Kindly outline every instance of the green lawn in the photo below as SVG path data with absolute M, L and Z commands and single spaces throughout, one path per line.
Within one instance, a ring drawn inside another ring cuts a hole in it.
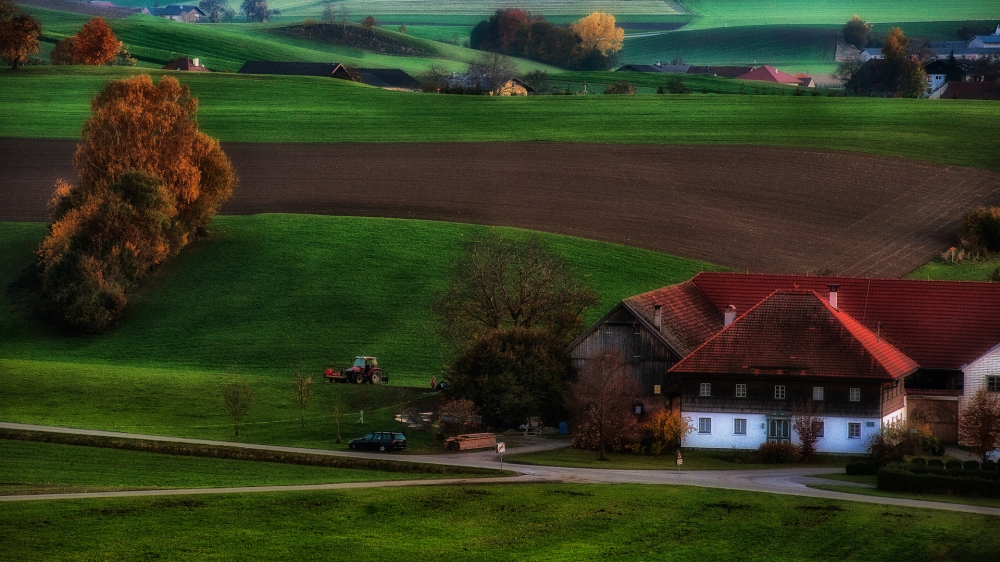
M 630 72 L 567 72 L 553 73 L 549 75 L 551 89 L 555 91 L 566 90 L 573 92 L 581 92 L 586 81 L 589 93 L 602 94 L 607 85 L 620 81 L 632 83 L 640 94 L 651 94 L 657 92 L 658 87 L 665 86 L 674 78 L 679 78 L 694 93 L 764 95 L 788 95 L 796 90 L 794 86 L 779 85 L 756 81 L 737 80 L 732 78 L 698 75 L 684 75 Z M 825 90 L 811 90 L 805 95 L 829 95 Z
M 350 490 L 323 492 L 213 496 L 26 502 L 5 505 L 0 514 L 0 549 L 10 561 L 46 559 L 157 559 L 270 560 L 561 560 L 794 561 L 919 561 L 985 559 L 1000 550 L 996 517 L 734 491 L 666 486 L 553 484 Z
M 755 25 L 796 24 L 843 24 L 855 14 L 870 22 L 886 22 L 989 19 L 998 17 L 997 4 L 991 0 L 909 0 L 905 2 L 894 0 L 830 0 L 819 2 L 812 0 L 759 0 L 752 2 L 741 0 L 681 0 L 684 7 L 701 17 L 693 22 L 690 27 L 695 28 L 732 27 Z
M 858 151 L 987 168 L 1000 167 L 1000 141 L 992 133 L 1000 112 L 1000 104 L 982 101 L 804 97 L 786 96 L 708 96 L 697 94 L 678 96 L 537 96 L 522 98 L 420 94 L 385 91 L 345 81 L 319 78 L 201 74 L 180 76 L 199 99 L 199 120 L 204 131 L 225 141 L 262 142 L 344 142 L 539 141 L 633 143 L 755 144 Z M 0 71 L 0 132 L 11 137 L 76 138 L 88 114 L 89 101 L 109 78 L 122 76 L 134 71 L 114 68 L 36 67 Z M 972 137 L 985 140 L 971 144 L 965 141 Z
M 658 456 L 624 453 L 610 453 L 604 461 L 599 460 L 599 454 L 595 452 L 567 448 L 509 456 L 505 460 L 514 463 L 535 465 L 583 468 L 662 470 L 677 470 L 675 454 L 668 452 Z M 844 467 L 848 462 L 857 461 L 857 456 L 841 455 L 818 455 L 815 463 L 794 465 L 782 464 L 767 464 L 735 463 L 718 452 L 698 450 L 688 450 L 682 452 L 683 462 L 679 470 L 734 470 L 803 467 Z
M 48 493 L 66 493 L 150 489 L 260 486 L 439 478 L 461 476 L 456 474 L 403 473 L 365 469 L 345 469 L 291 464 L 197 457 L 39 442 L 0 440 L 0 495 Z
M 928 280 L 984 281 L 988 281 L 990 276 L 1000 265 L 1000 256 L 991 259 L 973 260 L 965 260 L 960 263 L 949 263 L 939 260 L 933 260 L 905 277 L 909 279 Z

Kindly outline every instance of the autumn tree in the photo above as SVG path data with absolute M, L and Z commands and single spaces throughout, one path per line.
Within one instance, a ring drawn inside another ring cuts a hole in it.
M 432 305 L 440 320 L 440 335 L 458 350 L 494 331 L 521 328 L 540 331 L 565 344 L 582 329 L 582 313 L 599 302 L 596 292 L 573 272 L 563 258 L 547 248 L 537 236 L 513 237 L 492 229 L 471 237 L 464 250 L 453 263 L 448 288 L 436 297 Z
M 682 416 L 680 410 L 671 410 L 663 409 L 653 413 L 645 423 L 640 426 L 640 438 L 631 448 L 633 452 L 642 453 L 655 456 L 660 454 L 664 451 L 680 447 L 683 437 L 695 430 L 691 418 Z
M 371 30 L 376 24 L 376 19 L 372 16 L 366 16 L 362 21 L 362 28 L 366 30 Z
M 634 377 L 629 363 L 617 349 L 608 353 L 589 359 L 579 374 L 577 381 L 571 384 L 566 395 L 566 403 L 575 421 L 572 447 L 599 452 L 601 460 L 605 460 L 607 450 L 618 451 L 630 446 L 639 439 L 639 425 L 633 409 L 640 396 L 640 388 Z
M 230 163 L 216 141 L 198 131 L 196 120 L 197 102 L 173 77 L 164 77 L 157 86 L 148 75 L 141 75 L 109 82 L 91 103 L 92 116 L 86 123 L 73 161 L 78 174 L 76 186 L 60 180 L 50 203 L 52 218 L 49 235 L 39 249 L 39 288 L 43 312 L 54 321 L 83 332 L 100 332 L 109 328 L 124 310 L 125 294 L 166 258 L 175 254 L 206 227 L 222 202 L 230 196 L 235 179 Z
M 616 26 L 616 21 L 613 15 L 601 12 L 595 12 L 570 25 L 571 29 L 581 38 L 583 47 L 587 49 L 596 49 L 604 56 L 618 52 L 623 48 L 624 30 Z
M 438 420 L 442 433 L 447 436 L 451 436 L 466 433 L 468 428 L 475 425 L 475 421 L 477 414 L 475 403 L 471 400 L 467 399 L 453 399 L 441 405 L 438 411 Z
M 76 51 L 75 58 L 80 64 L 91 65 L 102 65 L 114 59 L 123 45 L 117 39 L 108 24 L 101 17 L 93 17 L 76 35 Z
M 852 44 L 859 49 L 863 49 L 868 42 L 871 29 L 871 25 L 865 22 L 856 14 L 842 27 L 842 33 L 846 42 Z
M 50 63 L 53 65 L 68 65 L 79 64 L 76 57 L 77 49 L 77 41 L 76 36 L 71 36 L 57 42 L 50 55 Z
M 7 0 L 0 0 L 0 57 L 9 63 L 13 70 L 17 70 L 20 65 L 28 60 L 28 56 L 39 51 L 39 37 L 41 33 L 41 24 L 30 15 L 19 13 L 17 6 Z
M 273 11 L 269 9 L 268 4 L 266 0 L 243 0 L 240 9 L 241 13 L 245 15 L 247 22 L 266 22 L 271 18 Z
M 962 411 L 959 420 L 959 442 L 970 447 L 971 452 L 980 456 L 982 461 L 986 461 L 990 452 L 1000 446 L 1000 394 L 984 389 L 979 389 Z
M 254 391 L 247 380 L 232 369 L 230 374 L 223 381 L 220 385 L 220 392 L 225 409 L 234 423 L 234 436 L 239 437 L 239 424 L 248 412 L 254 401 Z
M 304 413 L 313 394 L 312 385 L 312 378 L 305 376 L 297 369 L 294 376 L 294 397 L 296 404 L 300 410 L 300 424 L 302 429 L 304 429 Z
M 546 420 L 553 420 L 563 415 L 562 394 L 574 375 L 571 362 L 564 352 L 565 342 L 545 333 L 520 327 L 498 329 L 481 336 L 450 364 L 446 374 L 449 389 L 454 396 L 471 400 L 479 409 L 486 423 L 494 426 L 517 427 L 528 416 L 539 416 Z

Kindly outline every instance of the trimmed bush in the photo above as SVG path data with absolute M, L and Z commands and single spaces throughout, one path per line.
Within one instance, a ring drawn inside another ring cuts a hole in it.
M 927 467 L 930 468 L 944 468 L 944 463 L 939 459 L 930 459 L 927 463 Z
M 961 461 L 955 460 L 950 460 L 945 464 L 945 468 L 949 470 L 962 470 L 963 466 Z
M 884 466 L 885 462 L 877 459 L 869 459 L 864 461 L 848 463 L 845 468 L 846 474 L 851 475 L 876 475 L 881 467 Z
M 880 468 L 877 477 L 877 489 L 913 493 L 926 493 L 990 497 L 1000 497 L 1000 474 L 981 471 L 959 472 L 941 469 L 902 464 L 892 464 Z
M 603 93 L 608 94 L 635 94 L 635 88 L 630 82 L 624 81 L 619 81 L 607 86 Z
M 801 454 L 798 447 L 790 443 L 762 443 L 755 455 L 757 462 L 765 464 L 786 464 L 798 462 L 801 458 Z
M 980 466 L 978 462 L 974 460 L 969 460 L 962 463 L 963 470 L 968 471 L 976 471 L 980 469 Z
M 913 457 L 915 458 L 911 459 L 910 463 L 917 466 L 926 466 L 927 462 L 924 458 L 920 457 Z
M 981 470 L 986 471 L 993 472 L 997 472 L 997 463 L 993 461 L 987 461 L 982 464 Z

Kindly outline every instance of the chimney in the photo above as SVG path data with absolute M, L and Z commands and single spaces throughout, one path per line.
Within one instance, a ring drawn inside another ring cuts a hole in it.
M 659 332 L 661 328 L 661 305 L 654 305 L 654 325 L 655 329 Z
M 199 61 L 200 63 L 200 59 L 199 58 L 195 58 L 191 61 L 193 62 L 193 66 L 197 67 L 200 66 Z
M 736 307 L 733 305 L 729 305 L 724 312 L 724 327 L 728 327 L 735 319 L 736 313 Z
M 829 292 L 829 305 L 835 309 L 838 309 L 838 294 L 839 284 L 828 284 Z

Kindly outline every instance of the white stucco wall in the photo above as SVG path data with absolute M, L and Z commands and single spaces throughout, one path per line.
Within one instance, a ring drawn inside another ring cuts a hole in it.
M 767 415 L 756 414 L 713 413 L 682 411 L 682 415 L 690 418 L 695 430 L 683 438 L 681 447 L 728 449 L 756 449 L 767 440 L 766 427 Z M 869 436 L 880 431 L 882 419 L 878 418 L 848 418 L 824 416 L 824 436 L 817 441 L 817 452 L 844 453 L 865 453 L 865 443 Z M 747 435 L 733 435 L 734 422 L 736 418 L 747 419 Z M 712 434 L 698 433 L 699 418 L 712 418 Z M 861 423 L 861 439 L 849 438 L 849 423 Z M 799 442 L 793 426 L 791 430 L 791 440 L 794 444 Z
M 904 399 L 904 406 L 900 409 L 890 413 L 882 417 L 882 424 L 885 425 L 890 423 L 899 421 L 904 423 L 906 420 L 906 407 L 905 396 Z
M 986 378 L 989 376 L 1000 376 L 1000 344 L 982 356 L 971 363 L 963 367 L 964 381 L 963 395 L 960 397 L 959 406 L 960 413 L 965 408 L 968 402 L 977 391 L 986 387 Z

